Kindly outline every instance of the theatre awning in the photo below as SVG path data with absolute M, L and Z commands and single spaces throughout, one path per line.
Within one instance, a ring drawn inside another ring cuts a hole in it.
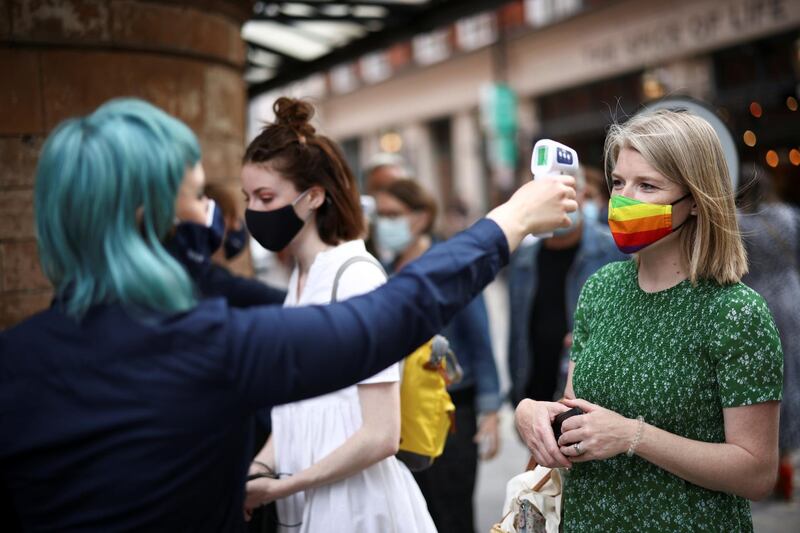
M 344 0 L 324 1 L 307 0 L 286 2 L 258 1 L 254 3 L 252 18 L 243 26 L 242 35 L 248 47 L 245 79 L 249 85 L 249 97 L 254 97 L 262 93 L 358 58 L 366 54 L 383 49 L 421 33 L 429 32 L 461 18 L 500 6 L 507 2 L 487 0 Z

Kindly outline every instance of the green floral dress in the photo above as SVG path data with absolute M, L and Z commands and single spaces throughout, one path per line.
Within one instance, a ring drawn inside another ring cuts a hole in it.
M 574 340 L 571 357 L 575 364 L 573 385 L 576 396 L 631 418 L 641 415 L 649 424 L 686 438 L 709 442 L 724 442 L 723 408 L 754 404 L 782 398 L 782 355 L 779 337 L 765 302 L 759 295 L 741 283 L 725 286 L 703 280 L 693 287 L 688 280 L 658 293 L 646 293 L 639 288 L 635 262 L 629 261 L 609 264 L 591 277 L 584 286 L 575 314 Z M 622 454 L 606 460 L 575 464 L 567 477 L 564 496 L 564 533 L 637 531 L 658 533 L 695 531 L 731 533 L 753 531 L 749 503 L 745 498 L 698 487 L 636 456 L 630 458 Z

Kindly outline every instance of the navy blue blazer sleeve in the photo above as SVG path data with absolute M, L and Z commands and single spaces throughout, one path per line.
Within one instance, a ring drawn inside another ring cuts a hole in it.
M 332 305 L 289 308 L 264 307 L 248 309 L 227 309 L 228 370 L 250 407 L 270 406 L 316 396 L 346 387 L 370 376 L 402 358 L 442 329 L 453 316 L 479 293 L 508 261 L 509 252 L 506 238 L 497 224 L 484 218 L 461 234 L 432 249 L 418 260 L 408 265 L 383 286 L 365 295 Z
M 286 291 L 269 286 L 258 280 L 235 275 L 222 266 L 211 263 L 201 278 L 194 278 L 203 297 L 224 297 L 231 307 L 248 307 L 264 305 L 279 305 L 283 303 L 286 297 Z
M 201 297 L 206 298 L 223 297 L 231 307 L 248 307 L 262 305 L 282 304 L 286 296 L 286 291 L 269 286 L 255 279 L 246 278 L 235 275 L 223 267 L 214 263 L 208 255 L 208 251 L 199 246 L 193 246 L 184 239 L 179 239 L 174 237 L 165 242 L 165 247 L 172 256 L 181 263 L 194 282 Z

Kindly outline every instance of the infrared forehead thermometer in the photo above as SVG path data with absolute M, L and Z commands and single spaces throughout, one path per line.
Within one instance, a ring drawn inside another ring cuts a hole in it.
M 541 139 L 534 145 L 531 161 L 531 171 L 535 177 L 539 177 L 549 174 L 563 174 L 576 175 L 579 169 L 579 162 L 577 152 L 573 149 L 567 146 L 549 139 Z
M 577 176 L 579 169 L 579 159 L 576 151 L 570 147 L 549 139 L 541 139 L 534 146 L 531 159 L 531 171 L 533 175 L 533 179 L 542 179 L 548 175 L 559 174 L 565 174 L 573 176 Z M 552 237 L 552 233 L 535 235 L 541 238 L 548 238 Z

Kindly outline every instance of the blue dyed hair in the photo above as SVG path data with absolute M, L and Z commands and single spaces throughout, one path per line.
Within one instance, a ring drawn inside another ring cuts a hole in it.
M 184 269 L 163 247 L 162 242 L 173 225 L 175 200 L 185 172 L 200 160 L 200 150 L 197 138 L 186 125 L 149 103 L 135 99 L 117 99 L 104 104 L 88 116 L 68 120 L 60 124 L 46 141 L 38 164 L 35 188 L 36 228 L 40 258 L 44 272 L 55 288 L 56 296 L 68 315 L 80 320 L 92 305 L 117 302 L 133 312 L 155 311 L 173 313 L 191 309 L 196 302 L 192 283 Z

